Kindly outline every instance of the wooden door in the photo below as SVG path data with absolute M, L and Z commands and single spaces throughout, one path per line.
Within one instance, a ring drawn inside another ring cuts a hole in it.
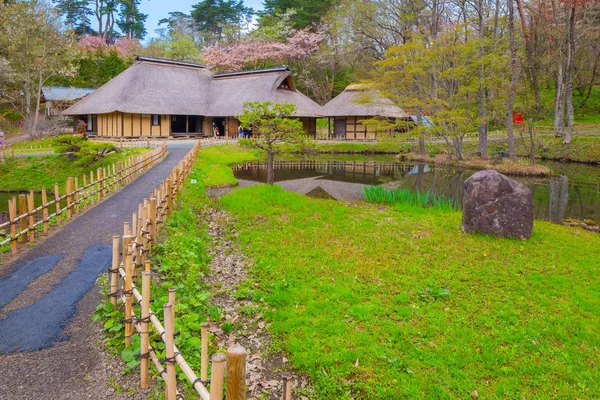
M 336 138 L 341 139 L 346 137 L 346 120 L 344 119 L 336 119 L 334 125 L 334 134 Z

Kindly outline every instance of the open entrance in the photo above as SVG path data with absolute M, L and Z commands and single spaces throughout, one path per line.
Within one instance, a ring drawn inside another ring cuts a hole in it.
M 171 133 L 176 134 L 195 134 L 202 133 L 202 127 L 203 117 L 194 115 L 171 115 Z
M 215 124 L 219 131 L 219 136 L 225 136 L 225 118 L 213 118 L 213 123 Z

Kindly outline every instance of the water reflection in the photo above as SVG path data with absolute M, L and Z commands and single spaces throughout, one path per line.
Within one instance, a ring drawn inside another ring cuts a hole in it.
M 455 199 L 461 205 L 463 198 L 463 182 L 474 173 L 445 167 L 397 162 L 363 161 L 302 161 L 298 162 L 280 161 L 275 164 L 275 182 L 288 190 L 316 197 L 350 201 L 357 201 L 363 199 L 362 190 L 366 185 L 379 185 L 389 188 L 403 188 L 415 191 L 429 191 Z M 582 182 L 571 178 L 566 174 L 550 178 L 514 178 L 530 188 L 533 196 L 535 218 L 559 222 L 566 218 L 600 220 L 600 184 L 588 181 Z M 237 178 L 245 181 L 266 182 L 266 163 L 247 163 L 234 167 L 234 173 Z M 577 175 L 577 166 L 569 166 L 569 173 Z M 579 175 L 590 175 L 588 166 L 581 166 L 584 172 Z

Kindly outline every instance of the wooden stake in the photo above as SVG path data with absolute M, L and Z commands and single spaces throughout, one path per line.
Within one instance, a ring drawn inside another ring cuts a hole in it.
M 98 200 L 99 202 L 102 198 L 102 188 L 103 184 L 102 177 L 102 170 L 103 169 L 99 168 L 97 170 L 97 179 L 98 186 L 97 188 Z
M 283 383 L 283 387 L 282 400 L 291 400 L 292 398 L 292 375 L 288 372 L 286 372 L 282 374 Z
M 226 388 L 226 400 L 244 400 L 246 395 L 246 384 L 245 380 L 246 374 L 246 351 L 243 347 L 234 345 L 228 348 L 226 354 L 227 365 Z
M 166 216 L 170 216 L 172 212 L 172 187 L 171 180 L 168 176 L 166 179 Z
M 125 222 L 124 225 L 124 235 L 127 236 L 131 236 L 131 231 L 130 226 L 128 222 Z
M 34 205 L 34 192 L 30 191 L 29 195 L 27 197 L 28 218 L 29 226 L 28 225 L 29 232 L 29 242 L 34 242 L 35 240 L 35 235 L 34 226 L 35 222 Z
M 67 202 L 67 219 L 70 220 L 72 216 L 72 206 L 73 202 L 72 200 L 73 196 L 72 191 L 73 193 L 73 177 L 68 177 L 66 183 L 66 192 L 67 198 L 66 196 Z
M 225 364 L 226 358 L 225 354 L 221 353 L 216 353 L 211 357 L 212 366 L 210 388 L 210 400 L 222 400 L 223 390 L 223 385 Z
M 132 292 L 133 282 L 133 274 L 132 251 L 132 244 L 128 244 L 126 256 L 124 265 L 126 274 L 125 279 L 125 296 L 126 300 L 125 309 L 125 339 L 126 347 L 131 347 L 131 339 L 133 332 L 133 323 L 131 319 L 133 308 L 133 296 Z M 130 241 L 132 236 L 129 236 Z
M 204 321 L 201 325 L 201 380 L 206 381 L 208 374 L 208 341 L 207 332 L 209 324 Z
M 137 225 L 138 220 L 136 211 L 134 212 L 132 216 L 132 221 L 131 228 L 132 236 L 136 237 L 137 239 L 137 234 L 138 230 Z
M 176 298 L 176 288 L 172 287 L 168 289 L 168 301 L 172 306 L 171 311 L 172 309 L 172 316 L 173 324 L 175 324 L 175 318 L 176 302 L 175 304 Z
M 113 238 L 112 266 L 112 270 L 110 274 L 110 284 L 111 302 L 113 305 L 113 309 L 116 310 L 117 306 L 118 277 L 119 275 L 118 271 L 119 263 L 119 241 L 120 237 L 116 234 Z
M 59 187 L 58 183 L 55 183 L 54 188 L 55 201 L 56 213 L 57 223 L 60 227 L 61 223 L 61 215 L 60 217 L 61 212 L 60 201 L 58 200 L 60 197 L 59 191 Z
M 149 324 L 150 312 L 149 314 L 150 295 L 151 273 L 145 270 L 142 274 L 142 292 L 141 315 L 142 318 L 141 323 L 141 332 L 140 330 L 141 345 L 140 354 L 147 354 L 149 345 Z M 144 356 L 145 357 L 141 357 L 141 380 L 140 384 L 142 389 L 149 387 L 149 358 Z
M 149 228 L 150 233 L 149 234 L 149 250 L 151 250 L 153 244 L 156 239 L 156 198 L 151 198 L 149 202 L 148 210 Z
M 171 304 L 167 302 L 164 306 L 165 334 L 166 354 L 166 358 L 169 360 L 166 362 L 167 370 L 167 400 L 176 400 L 176 376 L 175 371 L 174 348 L 174 341 L 173 337 L 174 333 L 174 323 L 172 317 L 173 313 Z
M 90 171 L 90 190 L 91 204 L 94 205 L 95 203 L 95 192 L 96 194 L 95 187 L 94 175 L 93 171 Z
M 11 254 L 15 255 L 17 252 L 17 225 L 16 220 L 17 216 L 16 199 L 14 196 L 9 202 L 9 213 L 11 232 Z
M 27 213 L 26 195 L 20 193 L 19 198 L 19 214 L 20 228 L 20 232 L 22 232 L 27 229 L 27 218 L 21 216 Z M 25 242 L 26 240 L 26 232 L 19 237 L 20 242 Z
M 103 167 L 102 170 L 102 177 L 103 181 L 102 186 L 103 189 L 102 194 L 103 197 L 106 197 L 107 193 L 107 180 L 106 176 L 107 176 L 105 167 Z
M 44 234 L 47 234 L 49 229 L 48 216 L 49 215 L 47 201 L 47 197 L 46 188 L 42 187 L 41 195 L 42 199 L 42 208 L 43 226 L 43 230 Z

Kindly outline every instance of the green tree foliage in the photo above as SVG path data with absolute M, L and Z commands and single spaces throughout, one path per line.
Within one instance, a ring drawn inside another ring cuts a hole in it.
M 273 16 L 285 13 L 292 8 L 296 12 L 292 20 L 294 29 L 303 29 L 307 27 L 316 25 L 331 7 L 338 2 L 336 0 L 265 0 L 263 3 L 265 10 L 259 13 L 260 18 L 259 25 L 271 25 L 277 22 Z
M 54 85 L 79 87 L 90 88 L 96 88 L 104 84 L 125 70 L 132 64 L 132 60 L 128 58 L 122 58 L 116 51 L 112 50 L 105 53 L 100 52 L 88 54 L 81 54 L 74 62 L 77 72 L 74 76 L 66 77 L 55 77 L 47 83 Z
M 103 160 L 108 154 L 121 151 L 121 149 L 110 143 L 96 142 L 91 142 L 85 138 L 71 135 L 64 135 L 54 139 L 54 146 L 57 152 L 65 155 L 72 160 L 78 165 L 87 168 Z
M 96 33 L 91 27 L 90 17 L 93 13 L 89 6 L 90 0 L 53 0 L 52 2 L 57 10 L 63 17 L 67 26 L 76 32 L 78 36 L 80 36 L 92 33 Z
M 496 53 L 489 52 L 484 60 L 478 57 L 479 39 L 465 40 L 464 30 L 459 26 L 456 30 L 439 35 L 432 39 L 415 37 L 404 45 L 391 47 L 386 54 L 386 59 L 377 63 L 380 75 L 376 80 L 383 93 L 405 109 L 412 110 L 420 117 L 431 116 L 434 126 L 429 128 L 419 123 L 414 133 L 423 133 L 443 138 L 448 146 L 448 151 L 460 160 L 464 159 L 463 140 L 466 134 L 476 131 L 478 125 L 477 110 L 477 96 L 479 88 L 478 67 L 482 61 L 490 66 L 495 65 L 499 66 L 506 65 L 506 59 L 500 51 Z M 497 70 L 496 74 L 500 80 L 493 82 L 498 90 L 502 85 L 501 76 L 502 70 Z M 495 100 L 502 102 L 499 89 Z
M 140 0 L 120 0 L 120 8 L 119 19 L 117 22 L 118 27 L 125 35 L 129 39 L 143 39 L 147 32 L 144 24 L 148 15 L 140 12 L 139 7 Z
M 286 103 L 281 104 L 269 102 L 248 102 L 244 104 L 244 110 L 242 114 L 237 117 L 244 128 L 252 128 L 253 132 L 253 138 L 243 140 L 242 144 L 249 147 L 258 149 L 266 153 L 268 161 L 268 173 L 267 184 L 274 184 L 274 160 L 275 156 L 291 149 L 310 145 L 310 140 L 304 133 L 301 121 L 293 117 L 297 106 Z M 278 143 L 284 143 L 289 146 L 274 146 Z
M 192 6 L 191 17 L 194 22 L 196 30 L 202 34 L 205 44 L 209 45 L 213 45 L 228 39 L 239 39 L 241 36 L 241 30 L 242 24 L 250 22 L 255 10 L 245 6 L 242 0 L 204 0 Z
M 179 33 L 175 33 L 172 38 L 172 39 L 166 46 L 166 51 L 165 55 L 170 59 L 180 61 L 193 62 L 198 61 L 199 57 L 199 52 L 194 43 L 189 36 Z

